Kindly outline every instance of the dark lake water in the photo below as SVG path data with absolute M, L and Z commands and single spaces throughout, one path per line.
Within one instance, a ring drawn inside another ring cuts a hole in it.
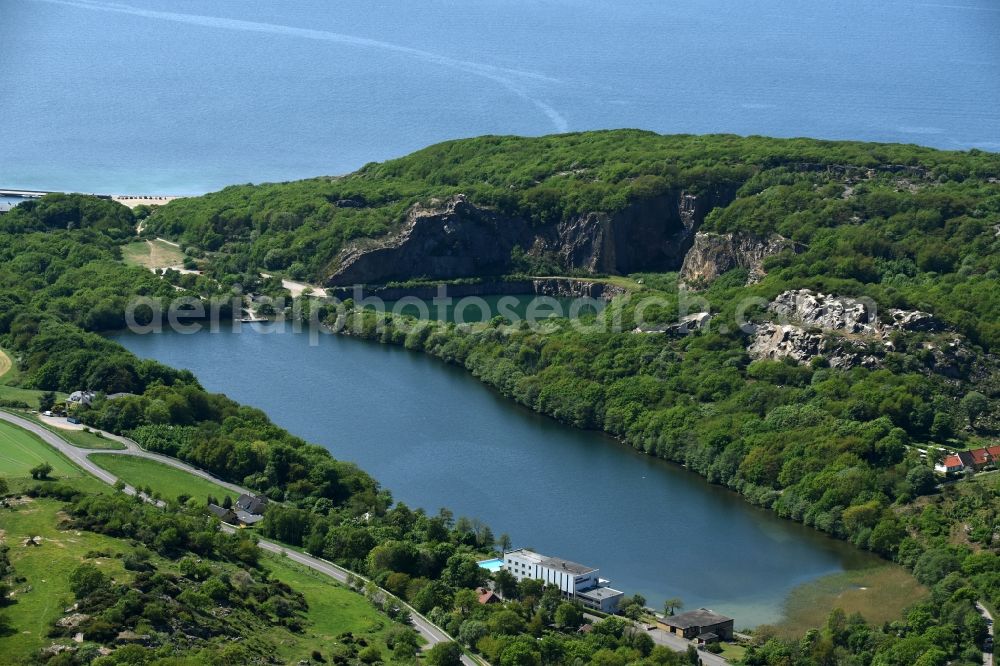
M 115 338 L 138 355 L 194 371 L 206 387 L 265 410 L 279 424 L 299 436 L 327 447 L 336 457 L 356 462 L 392 491 L 396 499 L 432 512 L 443 506 L 489 523 L 497 534 L 508 531 L 515 544 L 601 568 L 602 575 L 626 593 L 642 592 L 655 607 L 668 597 L 681 597 L 689 609 L 704 605 L 736 617 L 738 627 L 778 620 L 784 598 L 795 587 L 828 574 L 874 565 L 876 559 L 800 525 L 780 520 L 677 466 L 641 455 L 602 434 L 571 429 L 504 399 L 463 370 L 415 352 L 344 337 L 320 335 L 314 347 L 307 334 L 261 332 L 276 329 L 244 326 L 240 333 L 120 335 Z
M 211 190 L 233 183 L 282 180 L 344 172 L 443 140 L 485 134 L 536 134 L 632 126 L 667 133 L 721 132 L 907 142 L 947 148 L 1000 150 L 1000 6 L 993 0 L 836 0 L 829 2 L 718 0 L 296 0 L 0 0 L 0 151 L 0 186 L 116 193 L 181 194 Z

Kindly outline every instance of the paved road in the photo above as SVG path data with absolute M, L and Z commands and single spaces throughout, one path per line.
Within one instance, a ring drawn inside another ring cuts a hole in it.
M 91 462 L 88 457 L 89 450 L 76 447 L 60 437 L 47 428 L 35 422 L 0 410 L 0 419 L 20 427 L 36 435 L 45 442 L 58 450 L 78 466 L 103 482 L 113 485 L 119 480 L 115 476 Z M 124 490 L 127 494 L 137 495 L 136 488 L 126 485 Z M 146 500 L 145 494 L 140 495 Z
M 990 637 L 994 637 L 994 627 L 993 622 L 994 618 L 983 604 L 977 601 L 975 605 L 980 614 L 988 621 L 988 633 Z M 994 657 L 993 653 L 984 651 L 983 656 L 983 662 L 984 666 L 994 666 Z
M 124 454 L 152 459 L 212 481 L 238 493 L 250 492 L 233 484 L 226 483 L 203 471 L 172 458 L 144 451 L 132 440 L 110 434 L 106 435 L 125 444 L 127 449 L 123 451 L 95 450 L 79 448 L 63 439 L 43 425 L 7 412 L 0 411 L 0 420 L 16 425 L 35 434 L 87 472 L 113 486 L 119 479 L 89 460 L 90 455 Z M 287 548 L 277 543 L 262 539 L 257 543 L 261 549 L 278 554 L 284 554 L 290 559 L 345 584 L 351 574 L 363 579 L 364 577 L 329 562 Z M 428 647 L 441 642 L 448 642 L 453 640 L 448 634 L 408 606 L 414 628 L 426 639 Z M 467 656 L 462 656 L 464 666 L 480 666 L 477 662 Z M 136 488 L 126 485 L 124 490 L 127 494 L 137 495 Z M 232 533 L 236 528 L 223 524 L 223 530 Z M 143 493 L 137 494 L 147 501 L 154 501 Z

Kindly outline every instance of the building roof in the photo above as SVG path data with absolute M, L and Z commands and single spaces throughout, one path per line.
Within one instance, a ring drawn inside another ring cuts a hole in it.
M 478 603 L 483 604 L 498 603 L 502 600 L 493 591 L 483 588 L 477 589 L 478 597 Z
M 960 468 L 964 466 L 960 457 L 956 454 L 946 456 L 942 462 L 942 466 L 948 469 Z
M 210 503 L 207 508 L 214 515 L 224 521 L 231 521 L 236 517 L 234 512 L 230 509 L 227 509 L 218 505 Z
M 733 621 L 733 619 L 714 612 L 708 609 L 702 608 L 664 618 L 663 623 L 669 626 L 684 629 L 711 626 Z
M 520 550 L 510 551 L 504 555 L 513 555 L 525 559 L 554 570 L 559 570 L 574 575 L 580 575 L 597 571 L 597 569 L 559 558 L 550 557 L 525 549 L 518 549 Z
M 945 457 L 940 466 L 946 469 L 960 469 L 965 467 L 978 468 L 1000 460 L 1000 446 L 994 446 L 990 447 L 956 452 Z
M 238 510 L 234 513 L 241 523 L 248 525 L 254 524 L 262 520 L 264 516 L 260 515 L 252 514 L 242 510 Z
M 985 465 L 995 460 L 1000 457 L 1000 446 L 995 446 L 995 447 L 975 449 L 968 452 L 972 459 L 975 466 L 980 466 Z
M 254 496 L 246 494 L 241 494 L 235 505 L 239 509 L 251 514 L 258 515 L 263 514 L 267 504 L 267 498 L 262 496 Z
M 579 596 L 598 602 L 602 600 L 616 597 L 623 596 L 624 592 L 608 587 L 594 587 L 584 590 L 579 590 L 575 593 Z

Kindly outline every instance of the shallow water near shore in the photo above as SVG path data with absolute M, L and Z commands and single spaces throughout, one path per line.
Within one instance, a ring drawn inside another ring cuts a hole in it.
M 628 594 L 639 592 L 656 608 L 667 597 L 682 597 L 687 608 L 705 606 L 735 617 L 739 628 L 780 621 L 787 595 L 800 586 L 833 574 L 870 568 L 885 563 L 846 544 L 747 504 L 739 496 L 679 467 L 641 454 L 602 434 L 572 429 L 504 399 L 466 372 L 420 353 L 346 337 L 321 335 L 317 346 L 310 346 L 308 334 L 254 325 L 217 333 L 116 335 L 116 339 L 138 355 L 194 371 L 205 387 L 265 410 L 274 421 L 299 436 L 327 447 L 336 457 L 358 463 L 403 502 L 433 512 L 446 505 L 457 514 L 483 519 L 498 534 L 509 532 L 516 547 L 528 547 L 600 568 L 602 575 Z

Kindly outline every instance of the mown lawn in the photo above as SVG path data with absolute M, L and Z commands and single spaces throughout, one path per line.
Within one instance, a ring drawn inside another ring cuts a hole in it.
M 779 635 L 789 639 L 799 638 L 811 628 L 823 626 L 830 612 L 839 607 L 849 615 L 858 611 L 871 625 L 899 619 L 906 608 L 924 598 L 929 592 L 907 570 L 897 565 L 887 563 L 882 565 L 830 575 L 803 585 L 793 590 L 785 604 L 785 619 L 775 627 Z
M 73 604 L 73 596 L 69 588 L 69 577 L 74 568 L 83 561 L 86 554 L 96 552 L 109 555 L 90 560 L 116 579 L 125 580 L 129 574 L 114 555 L 132 550 L 126 542 L 94 533 L 58 529 L 63 502 L 51 499 L 34 499 L 10 508 L 0 508 L 0 533 L 10 548 L 9 553 L 16 576 L 27 578 L 25 582 L 14 584 L 13 596 L 14 603 L 0 610 L 10 618 L 16 633 L 0 638 L 0 663 L 25 663 L 37 650 L 54 642 L 70 643 L 67 639 L 54 640 L 46 637 L 50 625 L 64 614 L 64 609 Z M 35 536 L 43 537 L 40 546 L 23 546 L 23 539 Z
M 0 475 L 9 478 L 30 478 L 30 469 L 43 462 L 48 462 L 54 468 L 49 476 L 57 478 L 76 478 L 82 476 L 82 471 L 54 449 L 33 434 L 6 422 L 0 422 Z
M 93 432 L 80 430 L 59 430 L 58 434 L 76 446 L 82 448 L 98 450 L 123 450 L 126 448 L 124 444 L 112 439 L 98 435 Z
M 289 663 L 295 663 L 301 659 L 309 660 L 312 649 L 318 649 L 325 654 L 325 648 L 337 643 L 336 637 L 345 632 L 352 632 L 355 637 L 363 637 L 371 644 L 376 644 L 387 661 L 390 653 L 385 644 L 385 634 L 393 624 L 389 618 L 381 614 L 361 595 L 337 583 L 328 577 L 283 557 L 268 553 L 261 558 L 262 564 L 272 572 L 273 577 L 286 583 L 305 596 L 308 603 L 307 623 L 304 633 L 282 647 L 281 656 Z
M 227 495 L 235 499 L 237 494 L 209 481 L 155 461 L 135 456 L 116 454 L 92 455 L 91 461 L 110 472 L 130 485 L 144 488 L 148 486 L 162 497 L 168 499 L 173 499 L 181 495 L 187 495 L 204 503 L 210 494 L 220 501 Z

